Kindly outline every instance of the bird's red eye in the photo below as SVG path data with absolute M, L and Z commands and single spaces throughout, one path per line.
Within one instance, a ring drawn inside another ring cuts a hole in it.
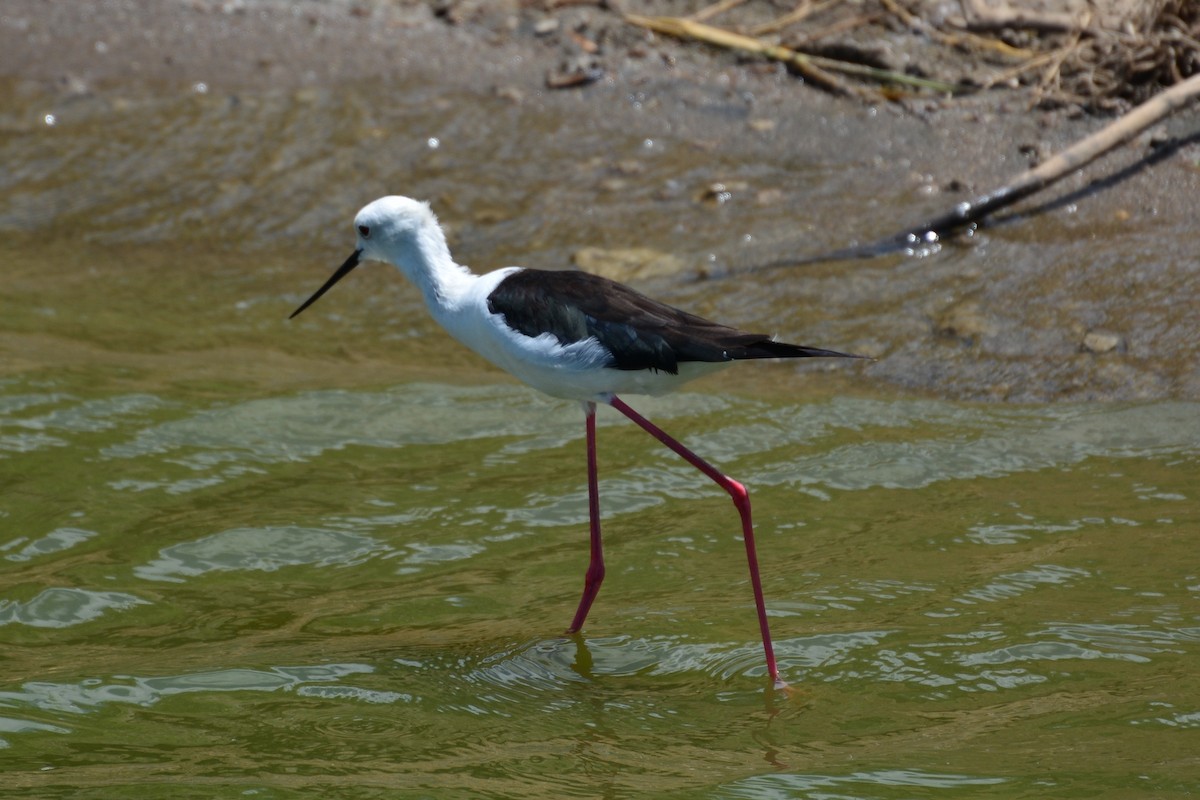
M 359 225 L 357 229 L 362 238 L 366 239 L 370 237 L 370 227 L 366 225 Z

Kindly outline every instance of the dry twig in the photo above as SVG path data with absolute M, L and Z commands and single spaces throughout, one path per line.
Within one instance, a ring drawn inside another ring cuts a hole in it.
M 818 256 L 790 261 L 779 261 L 756 267 L 753 271 L 836 259 L 869 257 L 924 243 L 936 242 L 979 224 L 986 217 L 1056 183 L 1067 175 L 1083 167 L 1112 149 L 1128 141 L 1149 127 L 1200 98 L 1200 73 L 1165 90 L 1095 133 L 1088 136 L 1034 168 L 1022 173 L 1001 188 L 970 201 L 960 203 L 945 213 L 872 244 Z
M 679 38 L 695 40 L 737 51 L 760 55 L 792 66 L 814 82 L 843 94 L 852 93 L 850 89 L 827 73 L 836 72 L 885 83 L 896 83 L 951 94 L 974 90 L 972 88 L 924 78 L 852 62 L 801 53 L 783 46 L 766 43 L 752 37 L 682 18 L 625 15 L 626 22 Z
M 826 9 L 839 0 L 828 0 L 816 6 L 809 0 L 807 0 L 791 12 L 750 30 L 749 34 L 755 36 L 761 36 L 780 31 L 784 28 L 802 21 L 813 14 Z
M 699 22 L 706 22 L 714 17 L 745 3 L 747 0 L 722 0 L 689 15 L 688 19 Z
M 1200 96 L 1200 74 L 1162 92 L 1098 131 L 1088 136 L 1034 168 L 1026 171 L 1002 188 L 969 202 L 958 204 L 953 210 L 926 223 L 906 230 L 900 234 L 906 238 L 912 234 L 943 236 L 979 222 L 985 217 L 1051 185 L 1116 147 L 1128 141 L 1147 128 L 1189 104 Z
M 959 33 L 946 33 L 931 25 L 910 12 L 895 0 L 880 0 L 888 11 L 900 19 L 910 30 L 919 30 L 941 43 L 953 47 L 972 47 L 985 50 L 992 50 L 1008 57 L 1021 58 L 1028 58 L 1034 55 L 1030 50 L 1014 47 L 1000 40 L 979 36 L 969 32 Z

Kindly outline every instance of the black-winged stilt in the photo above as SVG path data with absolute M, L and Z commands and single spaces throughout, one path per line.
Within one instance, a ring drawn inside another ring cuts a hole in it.
M 431 314 L 454 338 L 531 386 L 553 396 L 581 401 L 585 413 L 591 550 L 582 596 L 568 633 L 580 631 L 605 574 L 601 537 L 595 438 L 596 403 L 610 404 L 729 493 L 739 513 L 768 671 L 777 688 L 782 686 L 772 645 L 755 546 L 748 493 L 742 484 L 728 477 L 632 409 L 618 396 L 626 393 L 662 395 L 689 380 L 741 359 L 860 356 L 773 341 L 770 337 L 723 326 L 653 300 L 621 284 L 588 273 L 506 267 L 481 276 L 454 262 L 439 223 L 427 203 L 392 195 L 369 203 L 354 218 L 358 246 L 331 278 L 290 316 L 294 318 L 363 261 L 381 261 L 394 265 L 420 289 Z

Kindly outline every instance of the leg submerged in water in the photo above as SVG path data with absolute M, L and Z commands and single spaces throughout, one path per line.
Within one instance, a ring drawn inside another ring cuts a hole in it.
M 590 558 L 582 596 L 574 618 L 567 632 L 576 633 L 581 629 L 589 611 L 600 589 L 605 573 L 605 567 L 601 537 L 597 471 L 595 418 L 596 406 L 594 402 L 585 402 L 584 407 L 586 426 L 590 534 Z
M 728 477 L 642 416 L 613 394 L 608 400 L 609 404 L 715 482 L 730 495 L 741 519 L 743 536 L 768 672 L 777 689 L 785 689 L 788 685 L 780 678 L 774 654 L 761 582 L 752 523 L 750 502 L 748 492 L 742 484 Z M 594 542 L 598 542 L 598 521 L 594 520 Z M 589 446 L 589 457 L 594 456 L 594 447 Z M 596 557 L 593 549 L 593 562 Z

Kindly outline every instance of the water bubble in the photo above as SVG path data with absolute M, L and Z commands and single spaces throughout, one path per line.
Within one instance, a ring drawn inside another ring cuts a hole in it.
M 429 137 L 426 143 L 429 149 L 438 149 L 440 146 L 440 140 L 436 137 Z
M 43 119 L 45 124 L 48 126 L 55 126 L 57 123 L 57 117 L 53 114 L 45 114 Z
M 204 82 L 195 82 L 192 87 L 193 92 L 197 94 L 207 94 L 209 89 L 208 85 Z

